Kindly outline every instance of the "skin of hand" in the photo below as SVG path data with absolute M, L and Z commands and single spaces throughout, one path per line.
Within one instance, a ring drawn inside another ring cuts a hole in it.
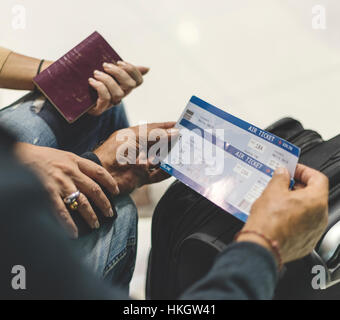
M 173 128 L 176 122 L 166 122 L 164 123 L 158 123 L 148 124 L 146 130 L 146 137 L 140 136 L 140 126 L 137 126 L 120 130 L 114 133 L 97 149 L 94 152 L 100 160 L 104 168 L 114 177 L 118 184 L 121 193 L 130 193 L 136 188 L 144 185 L 159 182 L 169 177 L 169 175 L 161 169 L 157 168 L 153 158 L 147 157 L 152 149 L 157 144 L 167 151 L 178 137 L 178 129 Z M 136 150 L 133 154 L 128 156 L 129 161 L 120 161 L 126 154 L 127 147 L 130 150 Z M 147 140 L 152 136 L 151 141 Z M 154 136 L 158 136 L 157 140 Z
M 112 217 L 114 213 L 109 200 L 99 185 L 101 185 L 111 192 L 113 196 L 118 195 L 119 191 L 118 185 L 112 176 L 102 167 L 89 160 L 80 157 L 72 153 L 50 148 L 36 146 L 24 143 L 17 143 L 15 151 L 20 160 L 26 165 L 32 168 L 38 175 L 48 191 L 55 206 L 55 210 L 56 216 L 61 225 L 64 227 L 71 237 L 78 238 L 78 230 L 63 200 L 66 197 L 78 190 L 81 192 L 77 200 L 79 204 L 78 211 L 91 228 L 95 229 L 99 228 L 99 223 L 96 215 L 89 202 L 90 199 L 101 211 L 107 217 Z
M 298 182 L 293 190 L 289 190 L 290 178 L 287 169 L 281 168 L 277 169 L 267 187 L 259 198 L 254 202 L 248 219 L 242 230 L 251 230 L 259 232 L 263 234 L 273 241 L 277 241 L 283 264 L 303 257 L 312 252 L 323 233 L 327 225 L 328 217 L 328 178 L 320 172 L 306 166 L 298 164 L 295 174 L 295 178 Z M 271 246 L 259 237 L 253 234 L 241 234 L 237 241 L 250 241 L 255 242 L 271 250 Z
M 122 99 L 128 95 L 131 91 L 143 83 L 143 77 L 150 69 L 142 66 L 137 67 L 127 62 L 122 61 L 118 61 L 117 64 L 109 63 L 104 63 L 103 68 L 105 72 L 94 70 L 93 77 L 89 78 L 89 84 L 98 92 L 98 97 L 96 105 L 87 112 L 91 115 L 96 116 L 100 115 L 111 107 L 120 103 Z M 0 88 L 23 90 L 32 90 L 35 88 L 33 79 L 36 75 L 41 60 L 12 52 L 7 59 L 0 73 Z M 54 61 L 44 61 L 41 68 L 42 71 L 51 65 Z
M 97 91 L 98 95 L 96 106 L 89 110 L 88 113 L 94 116 L 98 116 L 115 105 L 119 104 L 123 98 L 127 96 L 131 91 L 143 83 L 143 77 L 149 70 L 149 68 L 141 66 L 137 67 L 127 62 L 122 61 L 118 61 L 117 64 L 109 63 L 104 63 L 103 66 L 105 72 L 94 70 L 93 78 L 89 78 L 89 84 Z

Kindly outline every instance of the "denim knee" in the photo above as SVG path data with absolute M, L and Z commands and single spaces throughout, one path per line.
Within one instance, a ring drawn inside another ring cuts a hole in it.
M 107 282 L 114 284 L 127 289 L 133 274 L 136 260 L 137 244 L 137 230 L 138 216 L 136 207 L 130 196 L 119 196 L 114 200 L 114 204 L 117 214 L 117 218 L 113 221 L 104 224 L 97 230 L 92 231 L 91 233 L 78 239 L 77 246 L 80 246 L 84 261 L 96 274 Z
M 1 110 L 0 111 L 0 123 L 17 137 L 18 141 L 43 146 L 57 148 L 58 146 L 56 138 L 53 132 L 44 120 L 37 115 L 46 99 L 37 97 L 33 94 L 29 94 L 22 99 L 10 106 Z
M 15 135 L 16 135 L 19 141 L 44 146 L 56 148 L 75 153 L 80 155 L 95 148 L 99 144 L 110 136 L 115 131 L 128 127 L 128 121 L 123 103 L 104 112 L 102 115 L 96 117 L 86 114 L 73 124 L 69 124 L 48 101 L 38 92 L 32 92 L 0 111 L 0 123 Z

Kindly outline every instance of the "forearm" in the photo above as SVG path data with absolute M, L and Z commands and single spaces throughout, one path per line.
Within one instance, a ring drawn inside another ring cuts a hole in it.
M 209 273 L 185 292 L 180 299 L 198 300 L 216 300 L 261 299 L 272 299 L 276 285 L 277 277 L 277 265 L 272 255 L 268 250 L 257 244 L 248 242 L 234 243 L 224 252 L 218 257 Z
M 1 70 L 0 77 L 0 87 L 9 89 L 30 90 L 34 89 L 33 79 L 36 75 L 41 60 L 16 53 L 12 52 L 8 57 L 6 61 Z M 42 66 L 41 70 L 43 70 L 49 66 L 53 62 L 49 61 L 45 61 Z

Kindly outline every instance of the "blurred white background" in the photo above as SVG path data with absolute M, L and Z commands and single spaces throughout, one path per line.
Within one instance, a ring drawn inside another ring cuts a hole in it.
M 306 127 L 318 130 L 326 139 L 340 133 L 340 80 L 340 2 L 336 0 L 215 0 L 211 1 L 195 0 L 100 0 L 96 1 L 76 0 L 1 0 L 0 11 L 0 45 L 28 55 L 49 59 L 57 59 L 95 30 L 99 31 L 126 61 L 151 67 L 143 85 L 125 99 L 128 113 L 132 125 L 142 121 L 155 121 L 176 120 L 191 96 L 195 94 L 213 104 L 263 128 L 281 117 L 289 115 L 301 120 Z M 136 297 L 143 297 L 144 272 L 149 243 L 150 219 L 142 219 L 140 226 L 140 251 L 132 291 Z M 326 11 L 326 29 L 316 29 L 312 27 L 313 16 L 312 9 L 315 5 L 322 5 Z M 26 10 L 26 28 L 16 30 L 12 24 L 14 16 L 13 10 L 18 4 Z M 23 92 L 0 90 L 0 107 L 7 105 Z M 154 202 L 156 202 L 168 183 L 152 189 Z

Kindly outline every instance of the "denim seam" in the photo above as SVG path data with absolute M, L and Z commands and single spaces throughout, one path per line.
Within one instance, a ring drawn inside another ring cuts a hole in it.
M 107 275 L 114 267 L 118 263 L 126 256 L 128 249 L 128 247 L 132 247 L 136 245 L 136 240 L 135 238 L 131 238 L 127 240 L 127 242 L 126 246 L 122 252 L 120 252 L 109 264 L 108 263 L 104 269 L 103 275 L 104 279 Z

